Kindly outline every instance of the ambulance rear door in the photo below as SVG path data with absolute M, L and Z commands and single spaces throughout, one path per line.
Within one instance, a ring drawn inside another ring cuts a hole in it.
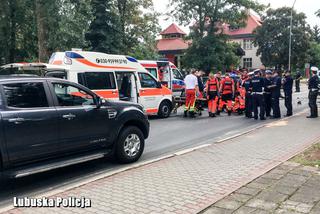
M 157 63 L 159 71 L 162 75 L 163 76 L 162 81 L 161 81 L 163 85 L 164 85 L 171 90 L 173 89 L 172 84 L 172 76 L 173 78 L 172 70 L 170 66 L 169 61 L 158 61 Z

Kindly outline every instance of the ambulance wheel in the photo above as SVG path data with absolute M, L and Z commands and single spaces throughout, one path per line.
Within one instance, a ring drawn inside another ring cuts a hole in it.
M 168 118 L 170 115 L 172 110 L 171 103 L 168 101 L 163 101 L 160 105 L 158 113 L 158 116 L 162 118 Z
M 138 127 L 132 126 L 128 126 L 123 129 L 120 134 L 118 138 L 118 140 L 115 146 L 114 156 L 116 160 L 117 161 L 121 163 L 131 163 L 137 161 L 141 156 L 144 150 L 145 141 L 144 136 L 142 132 Z

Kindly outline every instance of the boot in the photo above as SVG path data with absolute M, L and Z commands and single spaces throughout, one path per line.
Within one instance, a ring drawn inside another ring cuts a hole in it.
M 209 113 L 209 117 L 212 117 L 212 113 L 210 111 Z
M 191 111 L 193 112 L 189 112 L 189 116 L 192 118 L 195 118 L 195 112 Z
M 184 111 L 184 116 L 185 118 L 188 117 L 188 111 Z
M 212 113 L 212 117 L 216 117 L 216 114 L 214 113 Z
M 228 116 L 231 116 L 231 112 L 232 113 L 229 109 L 228 114 Z
M 220 116 L 220 111 L 219 109 L 216 113 L 217 116 Z

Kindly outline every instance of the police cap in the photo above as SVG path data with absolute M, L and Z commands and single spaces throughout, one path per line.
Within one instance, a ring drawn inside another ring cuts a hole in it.
M 319 70 L 318 67 L 313 66 L 312 68 L 311 66 L 311 71 L 316 72 L 320 71 Z
M 271 75 L 273 72 L 270 70 L 266 70 L 266 72 L 264 73 Z

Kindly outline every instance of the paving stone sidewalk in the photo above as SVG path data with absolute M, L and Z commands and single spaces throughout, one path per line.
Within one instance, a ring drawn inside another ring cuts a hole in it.
M 217 202 L 201 213 L 204 214 L 248 214 L 252 213 L 267 214 L 271 213 L 282 214 L 300 214 L 305 213 L 316 214 L 320 214 L 320 170 L 316 168 L 304 166 L 293 162 L 286 162 L 237 190 L 233 193 L 221 200 Z
M 305 114 L 288 119 L 273 122 L 265 127 L 237 138 L 220 143 L 213 144 L 207 147 L 185 154 L 166 159 L 150 164 L 113 175 L 81 186 L 56 195 L 54 197 L 85 197 L 92 199 L 92 207 L 83 209 L 77 208 L 22 208 L 9 210 L 7 213 L 124 213 L 198 213 L 227 196 L 236 190 L 272 169 L 300 152 L 320 138 L 320 120 L 305 120 Z M 272 202 L 263 204 L 261 200 L 277 198 L 285 200 L 296 190 L 283 187 L 285 183 L 295 185 L 306 183 L 307 176 L 301 176 L 290 173 L 287 179 L 280 183 L 283 190 L 274 196 L 264 192 L 259 196 L 259 200 L 254 199 L 250 201 L 247 195 L 260 195 L 261 189 L 248 186 L 239 190 L 244 204 L 247 199 L 250 206 L 243 206 L 253 208 L 257 207 L 267 209 L 274 209 L 279 208 Z M 300 202 L 301 195 L 297 194 L 282 208 L 299 207 L 303 210 L 309 209 L 310 201 L 314 196 L 310 195 L 311 199 L 306 199 L 303 205 L 296 204 L 292 202 Z M 315 190 L 305 186 L 299 191 L 309 191 L 316 195 Z M 261 178 L 261 186 L 266 185 L 262 182 L 277 180 L 270 178 Z M 235 208 L 242 205 L 234 199 L 232 206 L 227 208 Z M 280 179 L 280 175 L 286 171 L 285 169 L 278 173 L 270 174 L 276 178 Z M 309 184 L 316 181 L 312 179 Z

